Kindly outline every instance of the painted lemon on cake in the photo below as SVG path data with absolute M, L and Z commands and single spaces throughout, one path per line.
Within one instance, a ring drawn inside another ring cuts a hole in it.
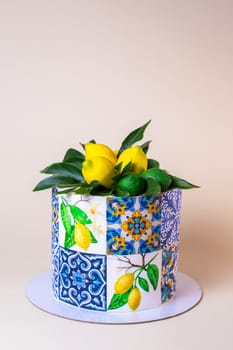
M 82 167 L 82 174 L 88 184 L 92 184 L 90 182 L 97 181 L 102 185 L 107 188 L 110 188 L 113 182 L 112 177 L 115 173 L 114 165 L 111 161 L 104 157 L 96 156 L 91 159 L 87 160 L 84 161 Z
M 101 144 L 87 143 L 85 146 L 85 157 L 87 160 L 91 160 L 96 157 L 103 157 L 111 161 L 111 163 L 115 165 L 117 161 L 117 159 L 116 155 L 112 149 L 107 146 L 103 144 Z
M 131 171 L 138 174 L 142 173 L 143 171 L 147 169 L 147 165 L 148 163 L 146 155 L 140 146 L 135 146 L 127 149 L 122 152 L 119 157 L 117 163 L 118 164 L 122 163 L 121 168 L 122 171 L 126 165 L 131 162 Z
M 125 293 L 132 287 L 134 280 L 134 274 L 132 273 L 127 273 L 119 277 L 115 283 L 114 288 L 115 293 L 117 294 L 121 294 Z
M 135 310 L 139 307 L 141 300 L 141 294 L 140 290 L 136 287 L 134 287 L 130 293 L 129 295 L 128 302 L 129 307 L 134 311 Z
M 81 248 L 85 250 L 87 250 L 89 247 L 91 243 L 91 236 L 90 232 L 86 226 L 80 223 L 76 223 L 74 233 L 74 238 L 77 245 Z

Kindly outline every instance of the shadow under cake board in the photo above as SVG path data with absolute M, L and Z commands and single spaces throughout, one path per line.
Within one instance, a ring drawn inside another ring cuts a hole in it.
M 54 298 L 51 286 L 51 269 L 37 274 L 28 284 L 26 288 L 26 295 L 30 302 L 37 307 L 42 310 L 57 316 L 73 320 L 93 323 L 106 324 L 129 324 L 155 321 L 165 319 L 179 315 L 191 309 L 199 303 L 202 298 L 202 289 L 196 281 L 187 275 L 179 272 L 177 275 L 177 286 L 176 297 L 168 303 L 163 304 L 159 307 L 151 310 L 123 312 L 107 312 L 86 310 L 58 301 Z

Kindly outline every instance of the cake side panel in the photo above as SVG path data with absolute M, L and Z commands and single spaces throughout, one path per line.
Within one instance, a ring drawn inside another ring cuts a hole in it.
M 52 191 L 52 237 L 51 245 L 52 257 L 52 288 L 55 298 L 58 298 L 59 288 L 59 251 L 60 253 L 59 246 L 59 199 L 58 192 L 56 188 L 53 188 Z
M 179 252 L 180 232 L 179 234 L 180 221 L 181 201 L 182 191 L 179 189 L 176 189 L 163 193 L 161 197 L 161 234 L 162 262 L 161 290 L 161 299 L 162 303 L 169 301 L 175 297 L 176 287 L 176 276 L 178 265 Z

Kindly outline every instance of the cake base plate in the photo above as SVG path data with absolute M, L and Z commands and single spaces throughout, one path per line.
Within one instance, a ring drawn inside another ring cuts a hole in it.
M 143 311 L 117 312 L 108 311 L 108 312 L 95 311 L 87 310 L 70 305 L 57 300 L 54 298 L 51 286 L 51 271 L 47 270 L 36 275 L 28 284 L 26 288 L 26 295 L 30 302 L 37 307 L 52 314 L 65 318 L 80 321 L 105 324 L 126 324 L 147 322 L 165 319 L 181 314 L 191 309 L 200 302 L 202 295 L 202 290 L 197 282 L 186 274 L 178 272 L 177 275 L 177 289 L 175 298 L 169 302 L 164 304 L 157 308 Z

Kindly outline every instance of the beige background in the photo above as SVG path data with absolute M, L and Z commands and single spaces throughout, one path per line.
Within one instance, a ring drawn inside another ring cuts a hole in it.
M 124 1 L 80 0 L 0 0 L 0 127 L 1 187 L 0 321 L 0 349 L 68 349 L 72 347 L 86 349 L 139 349 L 143 348 L 170 349 L 233 349 L 233 325 L 233 223 L 232 219 L 233 181 L 232 141 L 233 135 L 232 99 L 233 85 L 233 0 Z M 36 309 L 24 298 L 24 288 L 29 278 L 50 266 L 50 192 L 32 193 L 31 190 L 40 179 L 39 170 L 52 162 L 61 160 L 66 149 L 94 137 L 100 142 L 104 142 L 115 148 L 127 133 L 149 119 L 153 119 L 144 139 L 153 139 L 150 155 L 160 160 L 162 167 L 201 186 L 200 190 L 184 192 L 181 232 L 182 240 L 180 259 L 180 270 L 194 277 L 204 289 L 204 298 L 198 306 L 186 314 L 168 320 L 139 325 L 121 326 L 92 325 L 57 318 Z

